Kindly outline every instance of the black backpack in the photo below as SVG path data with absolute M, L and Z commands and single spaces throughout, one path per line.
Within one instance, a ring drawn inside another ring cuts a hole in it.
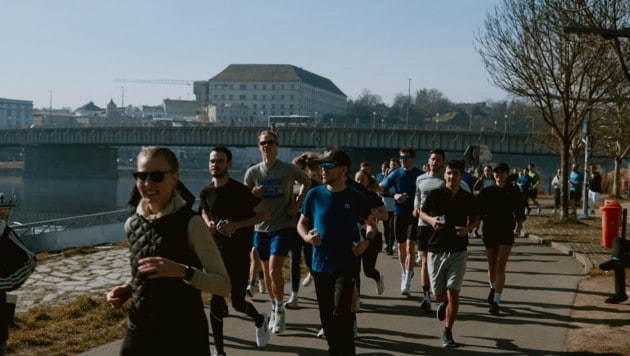
M 11 291 L 19 288 L 25 282 L 35 269 L 36 263 L 36 255 L 26 247 L 19 239 L 13 230 L 7 225 L 5 221 L 0 220 L 0 291 Z

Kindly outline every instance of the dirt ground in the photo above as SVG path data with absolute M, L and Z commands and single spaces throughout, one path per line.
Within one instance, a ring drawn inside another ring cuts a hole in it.
M 619 304 L 607 304 L 603 301 L 614 292 L 613 274 L 610 272 L 605 274 L 584 277 L 579 286 L 572 312 L 570 325 L 565 342 L 565 351 L 582 354 L 593 354 L 626 355 L 630 354 L 630 301 Z

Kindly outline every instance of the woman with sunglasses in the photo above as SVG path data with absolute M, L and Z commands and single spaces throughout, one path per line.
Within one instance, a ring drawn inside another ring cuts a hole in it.
M 201 290 L 226 297 L 230 291 L 230 280 L 211 234 L 201 217 L 185 206 L 185 201 L 176 190 L 179 174 L 179 164 L 175 155 L 171 150 L 163 147 L 142 148 L 137 160 L 137 172 L 133 173 L 141 198 L 135 213 L 125 222 L 125 230 L 130 244 L 131 260 L 131 278 L 128 283 L 114 288 L 107 295 L 107 301 L 114 308 L 120 307 L 127 299 L 132 298 L 127 329 L 121 349 L 120 355 L 179 354 L 185 351 L 186 355 L 210 355 L 208 335 L 208 325 L 203 306 Z

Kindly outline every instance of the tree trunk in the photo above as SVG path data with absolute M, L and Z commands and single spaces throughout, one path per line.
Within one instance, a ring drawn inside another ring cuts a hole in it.
M 615 157 L 614 160 L 613 182 L 613 184 L 611 194 L 613 198 L 620 198 L 621 196 L 621 183 L 620 179 L 621 163 L 621 158 L 619 157 Z

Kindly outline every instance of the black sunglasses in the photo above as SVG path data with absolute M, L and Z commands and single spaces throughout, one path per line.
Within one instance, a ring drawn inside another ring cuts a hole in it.
M 153 172 L 133 172 L 132 174 L 134 177 L 136 181 L 140 181 L 143 182 L 147 181 L 147 178 L 150 178 L 152 182 L 157 183 L 159 183 L 163 181 L 167 173 L 175 173 L 172 171 L 155 171 Z
M 275 141 L 273 140 L 266 140 L 264 141 L 259 141 L 258 145 L 259 144 L 261 146 L 271 145 L 275 144 Z

